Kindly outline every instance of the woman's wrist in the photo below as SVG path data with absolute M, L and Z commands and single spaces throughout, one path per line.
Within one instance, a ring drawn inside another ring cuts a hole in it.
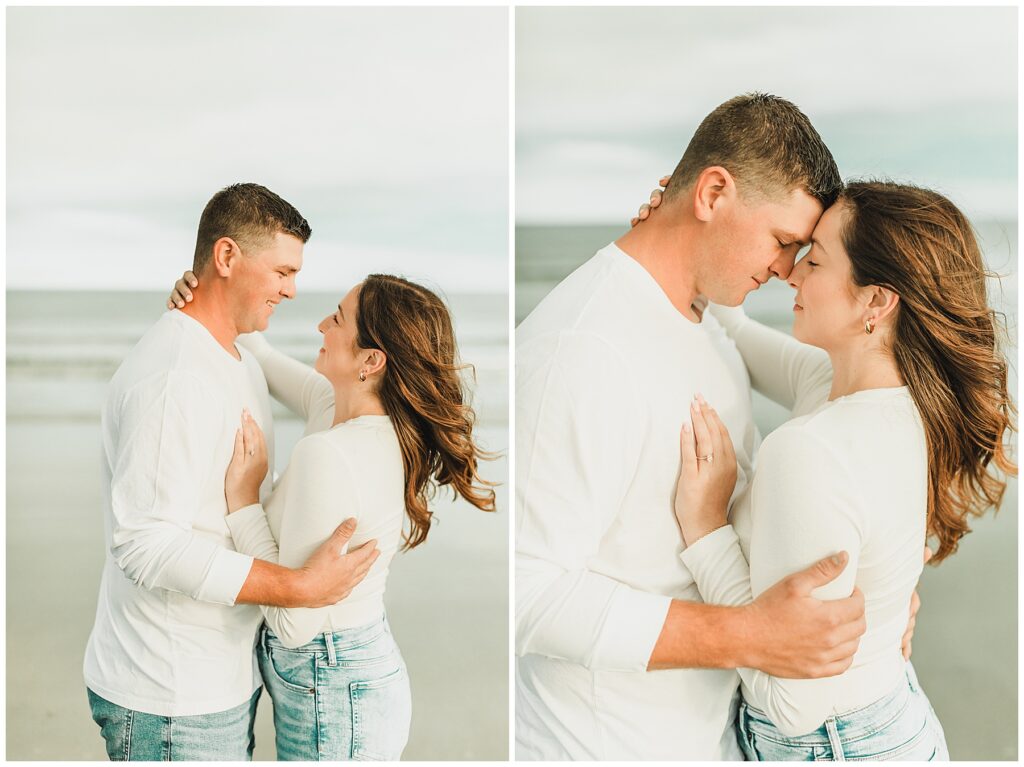
M 246 492 L 226 495 L 227 499 L 228 513 L 233 513 L 246 507 L 260 503 L 258 491 L 254 492 Z
M 687 547 L 691 547 L 702 538 L 728 524 L 727 518 L 724 515 L 720 518 L 702 520 L 688 524 L 682 528 L 682 533 L 684 541 Z
M 693 507 L 692 500 L 689 504 L 677 505 L 676 511 L 677 518 L 684 541 L 687 546 L 691 546 L 704 536 L 728 524 L 727 508 L 716 503 L 705 502 L 697 507 L 696 511 L 684 511 L 685 506 Z

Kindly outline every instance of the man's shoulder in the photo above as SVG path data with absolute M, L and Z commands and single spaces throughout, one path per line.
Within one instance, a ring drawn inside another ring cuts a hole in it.
M 108 401 L 122 400 L 129 396 L 146 398 L 167 394 L 203 392 L 203 400 L 215 395 L 217 377 L 212 366 L 205 364 L 203 351 L 188 340 L 179 321 L 168 312 L 145 332 L 117 369 L 108 388 Z
M 615 325 L 628 313 L 630 298 L 628 286 L 623 283 L 623 256 L 612 244 L 599 251 L 560 282 L 546 295 L 516 329 L 517 348 L 537 338 L 568 331 L 613 337 Z

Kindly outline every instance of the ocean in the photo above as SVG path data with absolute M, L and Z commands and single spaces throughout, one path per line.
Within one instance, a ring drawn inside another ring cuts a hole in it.
M 101 501 L 99 417 L 108 379 L 144 331 L 165 311 L 162 293 L 7 291 L 7 759 L 104 760 L 103 743 L 89 713 L 81 670 L 86 639 L 92 626 L 104 553 Z M 426 544 L 393 560 L 385 602 L 393 632 L 407 662 L 413 694 L 413 727 L 404 758 L 426 760 L 505 760 L 508 756 L 508 535 L 508 303 L 506 294 L 456 294 L 449 297 L 463 361 L 474 368 L 467 378 L 478 417 L 475 433 L 483 448 L 499 453 L 497 459 L 481 466 L 483 478 L 498 482 L 498 512 L 488 515 L 441 493 L 432 506 L 437 521 Z M 312 362 L 321 344 L 315 325 L 337 305 L 340 294 L 300 292 L 295 300 L 281 303 L 266 334 L 270 342 L 304 362 Z M 282 471 L 304 425 L 275 403 L 276 471 Z M 274 759 L 271 701 L 264 695 L 257 714 L 255 759 Z
M 1018 488 L 1016 478 L 1011 478 L 999 512 L 970 523 L 975 531 L 963 540 L 958 553 L 937 568 L 927 567 L 918 587 L 922 602 L 913 643 L 913 662 L 923 685 L 944 727 L 952 759 L 1017 760 L 1017 733 L 1018 625 L 1017 594 Z M 515 317 L 518 325 L 553 286 L 602 247 L 618 238 L 628 225 L 598 226 L 517 226 Z M 975 224 L 988 268 L 1002 276 L 989 282 L 990 303 L 1005 315 L 1007 328 L 1006 355 L 1010 362 L 1010 392 L 1018 393 L 1018 318 L 1017 221 L 997 221 Z M 774 279 L 748 297 L 744 305 L 749 316 L 786 332 L 791 330 L 792 288 Z M 786 410 L 754 391 L 754 418 L 763 436 L 788 419 Z

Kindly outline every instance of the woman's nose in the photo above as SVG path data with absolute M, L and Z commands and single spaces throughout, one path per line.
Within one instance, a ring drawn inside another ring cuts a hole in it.
M 788 283 L 792 288 L 797 289 L 801 283 L 804 269 L 803 260 L 802 260 L 793 267 L 788 276 Z

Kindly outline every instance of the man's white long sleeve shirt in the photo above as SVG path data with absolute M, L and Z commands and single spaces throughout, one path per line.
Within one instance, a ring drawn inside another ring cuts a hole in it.
M 224 481 L 243 407 L 249 409 L 266 434 L 270 462 L 273 466 L 273 434 L 267 386 L 258 364 L 247 351 L 235 360 L 198 321 L 174 309 L 164 314 L 125 359 L 110 383 L 102 417 L 104 521 L 107 548 L 94 627 L 86 649 L 84 668 L 86 685 L 103 698 L 127 708 L 163 716 L 187 716 L 224 711 L 247 701 L 261 681 L 252 650 L 261 616 L 259 607 L 233 604 L 250 571 L 253 557 L 235 551 L 226 522 Z M 260 491 L 269 492 L 269 478 Z
M 672 506 L 680 462 L 679 437 L 693 394 L 700 392 L 713 403 L 733 435 L 739 466 L 736 495 L 745 489 L 758 437 L 752 421 L 749 379 L 734 346 L 712 317 L 697 325 L 679 314 L 651 275 L 615 245 L 607 246 L 555 288 L 516 331 L 516 759 L 741 759 L 732 729 L 738 678 L 734 671 L 686 669 L 647 672 L 646 667 L 672 598 L 700 602 L 700 593 L 679 557 L 683 544 Z

